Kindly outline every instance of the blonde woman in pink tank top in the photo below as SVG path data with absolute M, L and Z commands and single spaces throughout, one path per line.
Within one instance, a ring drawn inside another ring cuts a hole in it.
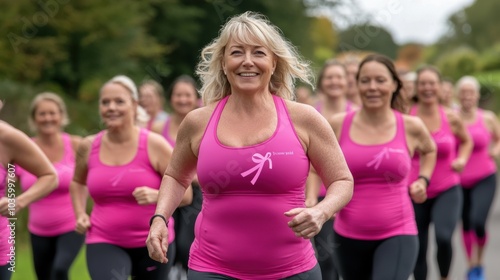
M 442 107 L 439 103 L 439 95 L 441 88 L 441 75 L 437 68 L 430 66 L 424 66 L 417 71 L 416 89 L 418 101 L 410 110 L 410 115 L 414 115 L 420 118 L 429 130 L 437 148 L 437 160 L 435 169 L 430 179 L 430 183 L 427 189 L 428 200 L 421 204 L 414 204 L 415 213 L 419 235 L 419 254 L 414 273 L 415 280 L 427 280 L 427 259 L 428 235 L 430 223 L 434 224 L 437 247 L 437 261 L 442 279 L 447 279 L 452 261 L 453 250 L 452 245 L 452 236 L 459 218 L 462 207 L 462 193 L 459 186 L 460 182 L 459 172 L 463 171 L 473 147 L 472 141 L 463 122 L 454 111 Z M 412 162 L 411 178 L 417 178 L 419 173 L 419 164 L 418 155 L 415 155 Z
M 86 233 L 87 255 L 87 266 L 92 279 L 113 279 L 118 274 L 121 280 L 130 277 L 134 279 L 149 279 L 162 280 L 168 277 L 169 265 L 159 263 L 149 258 L 145 244 L 149 228 L 149 218 L 153 215 L 158 197 L 158 189 L 171 156 L 172 148 L 161 136 L 138 127 L 135 122 L 138 99 L 137 90 L 132 80 L 125 76 L 116 76 L 102 86 L 99 97 L 99 112 L 106 129 L 97 134 L 86 137 L 79 146 L 77 154 L 75 172 L 70 188 L 76 219 L 76 231 L 82 234 Z M 191 190 L 189 187 L 183 198 L 179 199 L 179 204 L 190 204 L 192 196 Z M 90 217 L 86 212 L 86 202 L 89 194 L 94 203 Z M 172 237 L 167 244 L 173 244 L 173 228 L 169 227 L 172 232 Z M 171 225 L 173 221 L 164 222 Z
M 463 171 L 460 175 L 464 204 L 462 211 L 462 237 L 469 266 L 468 279 L 484 279 L 483 258 L 488 236 L 486 229 L 487 218 L 495 196 L 497 181 L 496 175 L 497 171 L 495 159 L 500 157 L 500 123 L 496 115 L 492 112 L 478 108 L 478 104 L 480 96 L 480 84 L 473 76 L 464 76 L 457 83 L 458 99 L 460 103 L 460 114 L 474 143 L 473 151 Z
M 432 173 L 436 159 L 436 148 L 423 123 L 417 118 L 403 115 L 399 112 L 400 92 L 402 84 L 391 60 L 385 56 L 374 54 L 366 57 L 361 63 L 357 78 L 357 84 L 362 102 L 361 109 L 330 117 L 330 121 L 354 178 L 354 194 L 350 203 L 337 214 L 334 225 L 334 252 L 342 280 L 371 279 L 408 279 L 412 272 L 416 261 L 418 250 L 417 231 L 411 199 L 419 204 L 426 200 L 426 180 Z M 421 169 L 419 178 L 410 179 L 411 157 L 416 151 L 421 154 Z
M 73 176 L 75 163 L 75 152 L 81 140 L 80 136 L 75 136 L 64 133 L 62 128 L 69 123 L 65 103 L 57 94 L 45 92 L 37 95 L 31 103 L 29 115 L 29 125 L 37 133 L 32 139 L 42 150 L 52 163 L 57 172 L 59 183 L 56 190 L 44 198 L 32 203 L 29 207 L 29 216 L 28 227 L 30 234 L 33 261 L 36 274 L 38 279 L 68 279 L 69 270 L 83 243 L 85 237 L 75 232 L 75 218 L 69 192 L 69 186 Z M 19 174 L 22 191 L 28 191 L 36 181 L 36 177 L 30 173 L 21 169 Z
M 16 260 L 15 248 L 20 244 L 15 239 L 10 238 L 15 231 L 16 225 L 19 222 L 16 216 L 18 212 L 27 207 L 32 203 L 46 196 L 56 188 L 58 181 L 56 171 L 39 147 L 23 133 L 5 122 L 0 121 L 0 228 L 0 280 L 9 280 L 13 272 L 23 268 L 16 266 L 17 258 Z M 22 168 L 33 174 L 37 179 L 30 189 L 20 194 L 13 194 L 11 190 L 16 179 L 15 178 L 18 168 Z M 15 203 L 14 207 L 8 205 Z M 0 100 L 0 108 L 3 106 Z
M 190 112 L 180 126 L 172 159 L 161 187 L 159 201 L 147 243 L 150 255 L 153 259 L 163 262 L 169 261 L 166 257 L 168 233 L 163 220 L 171 216 L 196 172 L 203 192 L 203 205 L 195 226 L 195 238 L 190 253 L 188 279 L 302 279 L 321 280 L 321 274 L 310 239 L 318 233 L 323 223 L 348 203 L 352 194 L 352 179 L 332 130 L 324 118 L 311 106 L 293 102 L 293 80 L 297 78 L 309 83 L 310 69 L 275 27 L 260 14 L 249 12 L 232 18 L 223 26 L 218 37 L 203 49 L 197 72 L 203 82 L 201 93 L 206 106 Z M 305 208 L 305 184 L 311 162 L 327 186 L 327 193 L 324 200 L 311 208 Z

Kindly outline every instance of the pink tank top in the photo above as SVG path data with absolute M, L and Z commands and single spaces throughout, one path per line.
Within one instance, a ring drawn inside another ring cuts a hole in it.
M 10 256 L 9 258 L 8 254 L 10 253 L 10 247 L 15 244 L 8 244 L 9 240 L 8 238 L 10 235 L 10 229 L 8 228 L 9 222 L 7 218 L 8 217 L 0 216 L 0 267 L 8 264 Z M 0 165 L 0 197 L 6 197 L 6 182 L 7 172 L 4 166 Z
M 41 236 L 55 236 L 75 230 L 76 221 L 69 192 L 69 187 L 73 177 L 75 165 L 75 159 L 70 136 L 63 132 L 62 137 L 64 148 L 64 154 L 62 160 L 53 164 L 58 175 L 59 184 L 57 188 L 47 196 L 33 203 L 28 206 L 29 211 L 28 228 L 31 233 Z M 36 181 L 37 177 L 23 169 L 19 168 L 19 172 L 17 174 L 20 179 L 21 187 L 23 192 L 28 190 Z
M 197 169 L 198 178 L 203 192 L 203 205 L 195 225 L 195 238 L 190 252 L 189 267 L 197 271 L 218 273 L 239 279 L 281 279 L 312 269 L 317 263 L 311 241 L 296 237 L 287 224 L 293 218 L 287 217 L 283 214 L 293 208 L 305 207 L 305 184 L 309 169 L 309 161 L 297 136 L 283 100 L 273 94 L 278 120 L 274 134 L 264 142 L 246 147 L 229 147 L 220 143 L 217 137 L 217 127 L 228 97 L 221 100 L 213 112 L 200 145 Z
M 150 162 L 147 150 L 148 131 L 141 128 L 139 136 L 139 145 L 135 156 L 131 162 L 118 166 L 112 166 L 102 163 L 99 156 L 101 141 L 105 131 L 101 131 L 94 139 L 88 161 L 87 185 L 94 204 L 91 215 L 91 227 L 87 233 L 86 244 L 101 243 L 107 243 L 126 248 L 133 248 L 144 247 L 149 231 L 149 220 L 155 211 L 156 205 L 139 205 L 132 194 L 135 188 L 142 186 L 147 186 L 158 190 L 161 183 L 162 175 L 155 170 Z M 169 229 L 169 244 L 175 238 Z
M 162 130 L 162 133 L 161 133 L 163 136 L 172 147 L 176 146 L 175 145 L 175 139 L 174 139 L 169 135 L 169 131 L 171 122 L 171 118 L 169 117 L 168 117 Z
M 399 112 L 393 111 L 396 121 L 396 133 L 393 139 L 383 144 L 367 145 L 355 143 L 350 137 L 350 128 L 356 112 L 351 112 L 346 115 L 343 124 L 339 142 L 349 168 L 354 177 L 354 192 L 351 201 L 338 214 L 335 220 L 334 227 L 336 232 L 343 236 L 354 239 L 367 240 L 379 240 L 399 235 L 416 235 L 417 231 L 413 208 L 408 190 L 408 177 L 411 166 L 411 161 L 406 140 L 403 116 Z
M 427 194 L 428 198 L 434 198 L 443 192 L 459 184 L 460 179 L 458 174 L 453 170 L 451 165 L 456 156 L 456 151 L 457 141 L 455 136 L 452 131 L 447 119 L 444 109 L 440 105 L 439 110 L 441 121 L 441 127 L 436 131 L 430 133 L 437 147 L 437 159 L 435 168 L 430 180 L 430 184 L 427 189 Z M 416 152 L 412 160 L 412 167 L 410 179 L 411 183 L 419 177 L 419 157 Z M 413 106 L 410 111 L 410 115 L 417 116 L 417 106 Z
M 474 147 L 470 157 L 463 171 L 460 175 L 461 185 L 465 188 L 471 188 L 484 178 L 492 174 L 496 173 L 496 164 L 489 154 L 489 150 L 492 138 L 491 133 L 486 126 L 484 120 L 483 111 L 478 108 L 476 115 L 476 121 L 473 123 L 467 126 L 468 131 L 474 143 Z
M 322 182 L 321 184 L 319 194 L 319 196 L 320 198 L 324 198 L 326 195 L 327 190 L 324 184 Z M 350 112 L 354 110 L 350 101 L 347 101 L 346 104 L 345 112 Z M 316 107 L 317 111 L 321 113 L 321 103 L 317 103 Z

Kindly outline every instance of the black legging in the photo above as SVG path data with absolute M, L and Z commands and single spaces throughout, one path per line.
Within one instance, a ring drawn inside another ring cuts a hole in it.
M 314 237 L 314 242 L 315 248 L 317 253 L 318 263 L 320 267 L 323 280 L 338 280 L 339 276 L 334 264 L 334 239 L 333 220 L 329 219 L 323 226 L 319 233 Z M 319 197 L 318 202 L 322 201 L 325 197 Z
M 173 215 L 175 220 L 175 230 L 176 234 L 175 237 L 176 249 L 175 264 L 180 263 L 187 272 L 190 247 L 194 240 L 194 227 L 196 219 L 201 210 L 203 198 L 202 197 L 202 192 L 199 186 L 193 183 L 193 199 L 192 204 L 184 207 L 178 208 Z
M 206 272 L 201 272 L 189 269 L 188 272 L 188 277 L 187 275 L 188 280 L 235 280 L 236 278 L 231 277 L 219 274 Z M 282 278 L 282 280 L 322 280 L 320 267 L 317 263 L 311 270 L 291 276 L 290 277 Z M 258 279 L 257 275 L 254 279 Z
M 466 231 L 474 230 L 477 237 L 482 238 L 486 238 L 486 221 L 495 195 L 496 185 L 496 175 L 492 174 L 479 182 L 471 189 L 462 188 L 464 201 L 462 215 L 462 222 L 463 230 Z
M 359 240 L 344 237 L 335 232 L 334 238 L 335 246 L 335 260 L 337 268 L 343 280 L 407 280 L 411 274 L 415 265 L 418 252 L 418 237 L 415 235 L 400 235 L 381 240 Z
M 12 275 L 12 272 L 8 269 L 12 266 L 9 264 L 5 264 L 7 265 L 0 266 L 0 280 L 10 280 Z
M 415 280 L 425 280 L 427 277 L 427 264 L 426 260 L 428 243 L 428 236 L 429 226 L 431 222 L 434 224 L 435 236 L 437 247 L 437 260 L 440 273 L 442 278 L 446 278 L 449 272 L 452 260 L 453 251 L 452 246 L 452 237 L 461 212 L 463 201 L 460 186 L 455 186 L 440 194 L 436 197 L 428 200 L 421 204 L 414 204 L 415 214 L 419 235 L 420 248 L 414 272 L 414 276 Z
M 99 280 L 104 279 L 127 280 L 130 276 L 135 280 L 162 280 L 167 279 L 171 261 L 166 264 L 162 264 L 153 260 L 149 257 L 147 247 L 133 248 L 123 248 L 115 245 L 104 243 L 97 243 L 95 244 L 87 244 L 87 248 L 86 257 L 88 269 L 91 279 Z M 175 251 L 171 243 L 169 246 L 167 256 Z M 168 256 L 168 260 L 174 259 Z
M 73 231 L 56 236 L 50 237 L 41 236 L 30 233 L 33 256 L 34 267 L 38 280 L 67 280 L 70 267 L 78 254 L 84 242 L 85 236 L 77 233 Z

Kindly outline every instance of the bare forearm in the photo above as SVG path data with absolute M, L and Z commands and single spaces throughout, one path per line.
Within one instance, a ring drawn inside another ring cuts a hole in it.
M 172 177 L 168 175 L 164 175 L 160 189 L 158 199 L 157 205 L 155 213 L 163 215 L 166 217 L 170 217 L 178 206 L 180 205 L 184 197 L 186 191 L 185 187 Z
M 428 152 L 430 153 L 421 154 L 420 157 L 420 170 L 419 175 L 424 176 L 430 179 L 433 173 L 435 167 L 436 161 L 436 156 L 437 156 L 436 152 Z
M 321 180 L 317 174 L 312 172 L 310 172 L 306 182 L 306 190 L 305 192 L 306 200 L 311 199 L 317 199 L 319 195 L 321 184 Z
M 72 181 L 70 185 L 70 193 L 72 200 L 73 207 L 75 214 L 77 217 L 82 214 L 87 212 L 86 211 L 86 205 L 88 197 L 88 192 L 87 187 L 83 185 L 76 182 Z
M 39 177 L 35 184 L 32 185 L 28 190 L 17 197 L 17 204 L 22 208 L 23 208 L 32 203 L 46 196 L 50 193 L 56 188 L 58 183 L 58 177 L 54 174 L 50 174 L 48 175 L 44 175 Z
M 473 148 L 473 142 L 469 139 L 466 141 L 461 143 L 459 147 L 458 154 L 458 158 L 460 158 L 464 160 L 464 161 L 468 161 L 469 158 Z
M 341 180 L 333 182 L 327 189 L 326 197 L 319 203 L 313 207 L 322 211 L 326 215 L 326 219 L 331 218 L 334 214 L 338 212 L 351 200 L 353 193 L 353 181 L 349 180 Z

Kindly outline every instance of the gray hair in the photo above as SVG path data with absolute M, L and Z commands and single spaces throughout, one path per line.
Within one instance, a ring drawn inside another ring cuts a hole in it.
M 477 93 L 478 92 L 479 94 L 480 90 L 480 84 L 476 78 L 472 76 L 464 76 L 457 81 L 456 89 L 458 90 L 465 84 L 469 84 L 473 86 Z

